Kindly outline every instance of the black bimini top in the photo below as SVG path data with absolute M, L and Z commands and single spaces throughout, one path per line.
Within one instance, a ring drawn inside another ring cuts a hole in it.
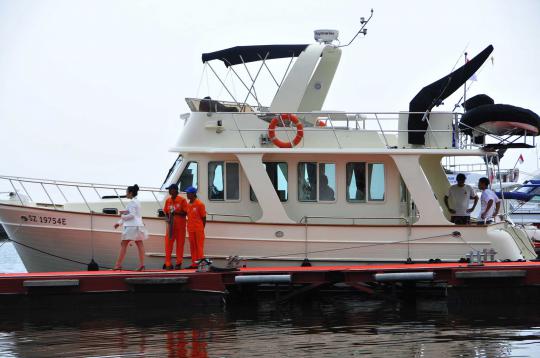
M 303 50 L 309 45 L 305 44 L 293 44 L 291 45 L 270 45 L 248 46 L 238 46 L 214 52 L 202 54 L 202 62 L 204 63 L 213 60 L 222 60 L 227 67 L 238 64 L 271 59 L 298 57 Z
M 425 145 L 425 132 L 428 127 L 428 123 L 424 118 L 423 112 L 431 111 L 436 106 L 453 93 L 469 79 L 482 65 L 486 61 L 493 50 L 493 46 L 489 45 L 483 51 L 459 68 L 448 75 L 425 87 L 410 101 L 409 108 L 409 112 L 422 112 L 422 113 L 409 114 L 408 123 L 408 128 L 410 131 L 408 134 L 408 140 L 410 144 L 414 144 Z

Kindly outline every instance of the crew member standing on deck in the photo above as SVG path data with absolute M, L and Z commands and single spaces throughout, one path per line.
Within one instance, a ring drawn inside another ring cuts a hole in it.
M 490 182 L 487 177 L 480 178 L 478 183 L 478 187 L 482 192 L 480 200 L 481 202 L 481 209 L 477 224 L 481 225 L 487 225 L 492 224 L 497 216 L 500 209 L 500 200 L 494 191 L 489 188 Z
M 165 262 L 162 269 L 171 270 L 173 269 L 171 257 L 174 245 L 176 241 L 176 265 L 173 267 L 178 270 L 181 269 L 183 257 L 186 232 L 186 218 L 188 207 L 187 200 L 179 195 L 177 184 L 171 184 L 168 188 L 170 196 L 166 199 L 163 211 L 166 215 L 167 221 L 167 228 L 165 238 Z
M 456 177 L 457 184 L 452 185 L 449 189 L 447 194 L 444 198 L 444 202 L 451 215 L 451 222 L 460 225 L 465 225 L 470 223 L 470 215 L 474 210 L 478 202 L 478 198 L 475 192 L 471 186 L 465 184 L 466 178 L 464 174 L 460 173 Z M 472 198 L 474 201 L 472 208 L 469 208 L 469 202 Z M 451 207 L 449 204 L 449 198 L 450 199 Z
M 205 235 L 204 231 L 206 223 L 206 211 L 205 206 L 202 201 L 197 198 L 197 188 L 191 186 L 186 189 L 187 197 L 189 201 L 188 208 L 188 220 L 187 225 L 192 261 L 190 268 L 197 268 L 197 261 L 198 261 L 204 258 L 204 245 Z

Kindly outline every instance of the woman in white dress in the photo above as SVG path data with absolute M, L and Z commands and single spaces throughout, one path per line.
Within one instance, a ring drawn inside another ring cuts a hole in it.
M 128 245 L 130 241 L 135 241 L 138 251 L 140 263 L 138 271 L 142 271 L 145 269 L 144 262 L 145 251 L 144 250 L 143 240 L 147 240 L 147 233 L 142 220 L 141 210 L 141 206 L 137 198 L 139 188 L 137 184 L 128 187 L 126 191 L 126 197 L 131 200 L 126 207 L 126 209 L 120 211 L 121 217 L 119 221 L 114 226 L 115 230 L 123 223 L 123 230 L 122 235 L 121 248 L 114 270 L 121 270 L 123 261 L 125 257 Z

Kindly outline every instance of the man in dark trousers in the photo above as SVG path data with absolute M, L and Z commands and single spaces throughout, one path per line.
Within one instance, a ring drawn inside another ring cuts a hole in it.
M 451 214 L 451 222 L 452 222 L 458 225 L 465 225 L 470 223 L 470 215 L 477 205 L 478 199 L 474 190 L 471 186 L 465 184 L 466 178 L 465 174 L 459 173 L 456 178 L 457 184 L 452 185 L 449 189 L 447 194 L 444 198 L 445 205 Z M 471 209 L 469 207 L 469 202 L 471 199 L 475 201 Z M 448 203 L 450 198 L 450 204 Z

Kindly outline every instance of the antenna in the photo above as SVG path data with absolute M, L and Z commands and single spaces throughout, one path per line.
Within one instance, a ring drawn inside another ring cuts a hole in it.
M 366 21 L 365 17 L 361 17 L 360 20 L 360 24 L 362 25 L 360 29 L 351 40 L 348 44 L 340 46 L 338 47 L 346 47 L 352 44 L 352 42 L 356 39 L 358 35 L 362 33 L 365 37 L 367 33 L 367 29 L 366 26 L 370 21 L 373 15 L 374 10 L 372 9 L 371 8 L 371 13 L 368 19 Z

